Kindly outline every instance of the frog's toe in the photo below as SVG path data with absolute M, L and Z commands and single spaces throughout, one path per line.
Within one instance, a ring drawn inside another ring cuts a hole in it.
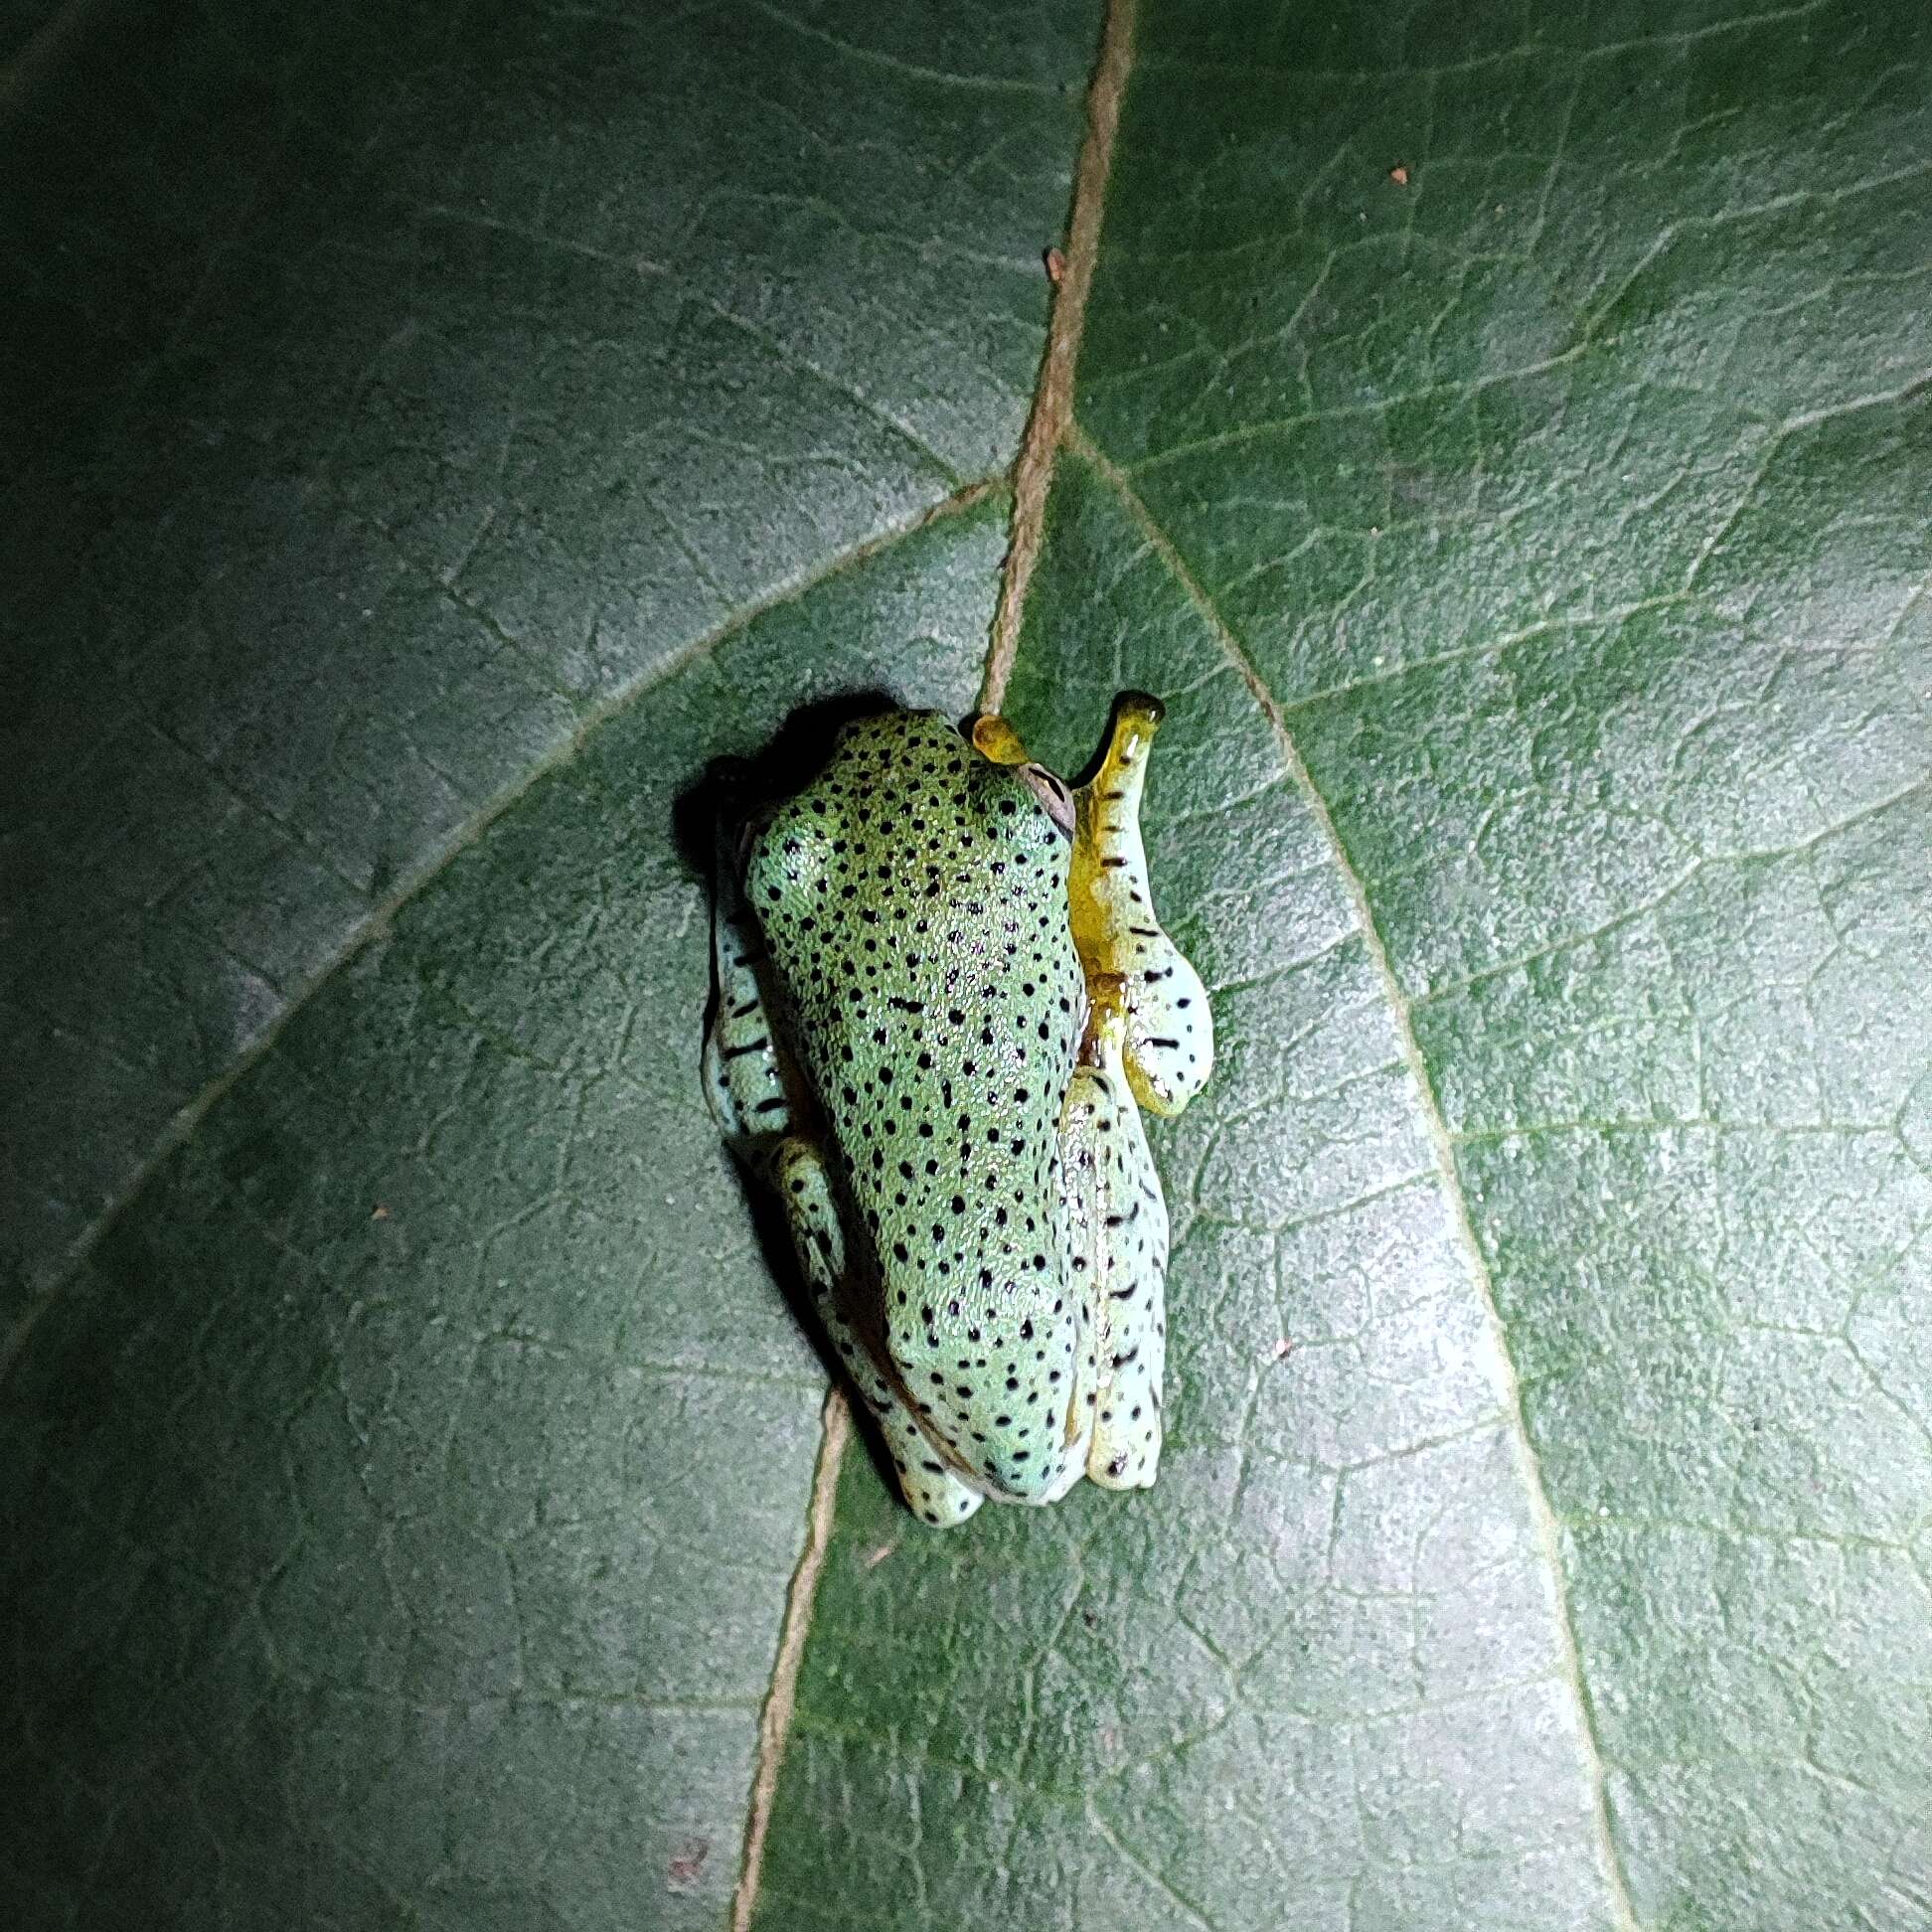
M 1124 1066 L 1135 1097 L 1152 1112 L 1168 1118 L 1181 1112 L 1209 1077 L 1214 1062 L 1211 1020 L 1206 988 L 1191 964 L 1164 938 L 1166 964 L 1137 977 L 1130 975 L 1130 1020 Z
M 910 1510 L 929 1526 L 944 1528 L 963 1523 L 976 1513 L 985 1499 L 982 1493 L 967 1485 L 931 1452 L 928 1444 L 915 1442 L 904 1445 L 904 1453 L 894 1446 L 893 1459 L 903 1499 Z

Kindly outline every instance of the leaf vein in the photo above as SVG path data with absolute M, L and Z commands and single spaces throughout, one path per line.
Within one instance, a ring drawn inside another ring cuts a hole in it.
M 175 1112 L 146 1156 L 70 1246 L 61 1269 L 0 1341 L 0 1387 L 41 1317 L 75 1286 L 102 1237 L 225 1095 L 269 1052 L 298 1013 L 391 926 L 403 907 L 422 893 L 543 780 L 575 761 L 598 731 L 664 682 L 690 668 L 762 617 L 942 519 L 970 510 L 1000 487 L 1005 478 L 993 474 L 888 525 L 810 569 L 792 574 L 713 628 L 687 641 L 634 681 L 582 713 L 572 731 L 525 768 L 512 784 L 486 801 L 350 928 L 333 954 L 288 993 L 284 1004 L 253 1042 Z
M 1588 1790 L 1598 1863 L 1617 1923 L 1626 1932 L 1636 1932 L 1638 1922 L 1609 1823 L 1604 1762 L 1569 1610 L 1558 1527 L 1526 1422 L 1519 1382 L 1487 1262 L 1476 1237 L 1447 1125 L 1413 1030 L 1409 1001 L 1398 981 L 1363 885 L 1326 804 L 1290 733 L 1282 711 L 1247 652 L 1172 540 L 1153 517 L 1125 474 L 1074 424 L 1069 443 L 1112 490 L 1242 676 L 1275 736 L 1279 753 L 1327 845 L 1354 907 L 1372 969 L 1380 982 L 1433 1162 L 1440 1197 L 1495 1339 L 1501 1403 L 1547 1579 L 1565 1681 L 1574 1697 L 1581 1764 Z

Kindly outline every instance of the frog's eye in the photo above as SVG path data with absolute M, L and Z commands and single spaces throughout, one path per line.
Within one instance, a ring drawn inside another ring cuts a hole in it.
M 1070 842 L 1073 837 L 1075 822 L 1075 807 L 1066 786 L 1056 775 L 1036 763 L 1028 763 L 1020 767 L 1020 773 L 1044 806 L 1062 838 Z

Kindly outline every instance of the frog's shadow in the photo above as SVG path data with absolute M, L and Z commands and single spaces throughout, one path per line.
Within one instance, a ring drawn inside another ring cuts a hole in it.
M 839 730 L 860 719 L 905 708 L 897 696 L 880 687 L 811 701 L 793 708 L 755 757 L 722 756 L 712 759 L 701 776 L 677 795 L 671 816 L 676 849 L 693 874 L 715 886 L 715 838 L 720 824 L 738 826 L 807 785 L 827 763 Z
M 712 760 L 700 778 L 679 794 L 673 805 L 673 835 L 680 857 L 715 896 L 721 828 L 725 832 L 724 851 L 732 850 L 738 830 L 809 783 L 827 763 L 838 731 L 850 722 L 904 708 L 895 694 L 875 688 L 809 702 L 793 709 L 754 759 L 724 756 Z M 833 1384 L 853 1395 L 851 1377 L 825 1333 L 798 1265 L 782 1204 L 740 1161 L 733 1161 L 760 1252 L 787 1308 L 816 1353 Z M 854 1400 L 861 1433 L 887 1495 L 898 1494 L 896 1472 L 865 1404 Z M 715 1020 L 720 993 L 714 977 L 704 1015 L 704 1039 Z

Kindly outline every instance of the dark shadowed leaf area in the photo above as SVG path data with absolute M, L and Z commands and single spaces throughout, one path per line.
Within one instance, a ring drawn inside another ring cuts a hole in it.
M 691 793 L 713 757 L 755 755 L 800 709 L 874 689 L 963 715 L 979 684 L 1095 53 L 1098 5 L 196 5 L 0 9 L 1 438 L 1 1080 L 0 1914 L 11 1927 L 646 1928 L 777 1928 L 1767 1932 L 1932 1928 L 1932 18 L 1921 5 L 1263 6 L 1142 0 L 1073 389 L 1007 707 L 1040 756 L 1079 765 L 1123 684 L 1166 698 L 1147 818 L 1160 908 L 1212 990 L 1223 1054 L 1212 1088 L 1154 1138 L 1175 1221 L 1167 1447 L 1158 1488 L 922 1530 L 859 1440 L 840 1464 L 755 1888 L 741 1883 L 764 1710 L 808 1531 L 826 1376 L 775 1246 L 710 1128 L 697 1078 L 709 898 Z

